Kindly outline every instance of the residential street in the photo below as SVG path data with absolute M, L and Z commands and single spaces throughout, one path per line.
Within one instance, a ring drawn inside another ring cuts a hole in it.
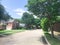
M 41 29 L 37 30 L 39 29 L 35 30 L 32 30 L 28 31 L 30 30 L 27 31 L 18 33 L 4 37 L 0 37 L 0 45 L 43 45 L 42 38 L 41 38 L 43 35 L 43 33 Z

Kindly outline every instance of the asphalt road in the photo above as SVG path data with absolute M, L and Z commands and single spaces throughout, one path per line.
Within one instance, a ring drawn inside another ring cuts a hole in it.
M 8 36 L 4 37 L 0 37 L 0 45 L 43 45 L 42 38 L 41 37 L 43 36 L 43 32 L 40 28 L 39 30 L 37 29 L 38 30 L 34 30 L 28 31 L 30 30 L 23 32 L 18 33 Z

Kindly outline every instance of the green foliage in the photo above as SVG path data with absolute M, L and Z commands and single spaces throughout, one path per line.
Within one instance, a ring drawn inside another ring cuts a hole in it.
M 34 25 L 35 25 L 37 29 L 41 28 L 40 23 L 40 19 L 35 18 L 34 21 Z
M 34 22 L 34 18 L 33 15 L 26 12 L 25 12 L 22 17 L 23 24 L 24 22 L 26 27 L 26 28 L 30 29 L 30 27 L 31 29 Z
M 21 23 L 21 19 L 14 19 L 17 21 L 20 23 Z
M 9 35 L 20 32 L 25 31 L 23 30 L 19 29 L 21 30 L 0 30 L 0 36 L 4 36 L 5 34 L 5 36 Z
M 59 22 L 60 22 L 60 16 L 57 16 L 56 21 Z
M 28 11 L 32 12 L 34 15 L 38 16 L 39 18 L 43 18 L 40 23 L 41 23 L 41 26 L 42 26 L 43 30 L 48 30 L 48 27 L 49 27 L 48 25 L 50 25 L 50 28 L 53 25 L 53 23 L 55 23 L 56 22 L 56 18 L 57 16 L 60 16 L 60 6 L 59 5 L 60 5 L 60 1 L 59 0 L 28 0 L 27 8 L 28 8 Z M 47 19 L 44 19 L 44 18 L 47 18 Z M 49 21 L 48 20 L 49 20 Z M 49 23 L 48 23 L 49 22 Z
M 28 5 L 27 3 L 28 11 L 29 11 L 36 15 L 37 17 L 38 15 L 41 19 L 41 15 L 42 17 L 43 15 L 42 19 L 44 17 L 48 17 L 50 20 L 53 16 L 57 16 L 60 15 L 60 13 L 59 15 L 60 9 L 59 11 L 60 7 L 59 4 L 60 6 L 60 1 L 58 0 L 28 0 Z
M 45 33 L 45 35 L 47 39 L 50 44 L 51 45 L 60 45 L 60 40 L 54 37 L 55 38 L 51 37 L 51 34 L 49 34 Z
M 41 21 L 41 25 L 42 29 L 46 32 L 48 32 L 49 24 L 49 20 L 46 18 L 42 18 Z
M 5 11 L 4 7 L 0 4 L 0 21 L 2 19 Z
M 1 3 L 0 5 L 0 20 L 6 20 L 4 21 L 11 19 L 13 18 L 6 12 L 6 11 L 3 5 Z
M 30 13 L 25 12 L 22 17 L 23 22 L 26 24 L 32 24 L 34 20 L 34 19 L 33 15 L 29 14 Z

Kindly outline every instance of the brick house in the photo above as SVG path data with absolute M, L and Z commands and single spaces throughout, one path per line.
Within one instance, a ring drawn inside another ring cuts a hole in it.
M 8 30 L 17 29 L 19 26 L 19 22 L 15 20 L 9 20 L 7 23 L 6 30 Z
M 53 30 L 57 32 L 60 32 L 60 22 L 56 22 L 53 26 Z

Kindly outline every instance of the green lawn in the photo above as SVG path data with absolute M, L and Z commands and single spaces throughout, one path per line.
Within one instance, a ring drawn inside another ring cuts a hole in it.
M 45 34 L 45 35 L 47 39 L 51 45 L 60 45 L 60 40 L 59 40 L 56 38 L 52 38 L 50 34 Z
M 9 35 L 15 33 L 21 32 L 25 30 L 1 30 L 0 33 L 0 35 Z

